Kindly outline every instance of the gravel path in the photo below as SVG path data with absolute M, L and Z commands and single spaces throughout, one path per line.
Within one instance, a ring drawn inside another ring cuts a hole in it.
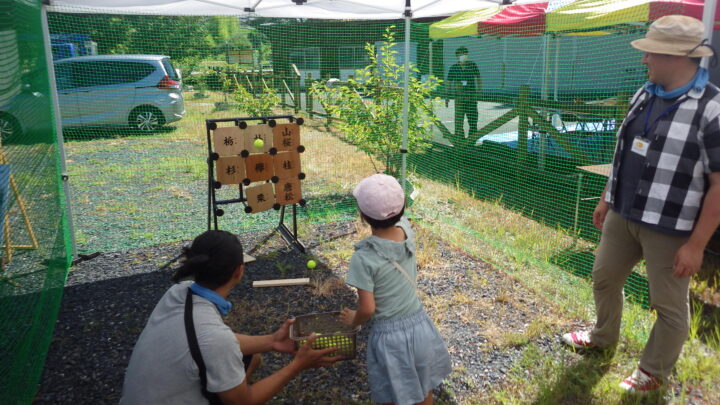
M 125 369 L 134 344 L 156 302 L 171 284 L 172 268 L 159 269 L 178 254 L 183 243 L 174 243 L 120 252 L 105 253 L 73 267 L 66 284 L 65 293 L 43 376 L 35 404 L 111 404 L 118 402 Z M 503 273 L 456 249 L 440 243 L 436 246 L 438 258 L 421 270 L 419 288 L 425 307 L 446 339 L 455 370 L 449 379 L 436 390 L 437 403 L 457 403 L 490 393 L 506 380 L 506 375 L 523 350 L 521 345 L 508 344 L 513 336 L 522 336 L 534 319 L 551 312 L 547 306 Z M 354 304 L 357 295 L 342 282 L 347 266 L 343 261 L 329 269 L 324 254 L 325 241 L 334 238 L 349 248 L 358 237 L 353 221 L 316 225 L 311 238 L 303 240 L 308 249 L 306 256 L 286 247 L 279 235 L 266 231 L 240 235 L 244 245 L 258 260 L 248 266 L 243 283 L 234 290 L 230 298 L 235 304 L 225 321 L 235 330 L 250 334 L 272 332 L 288 316 L 337 310 Z M 358 359 L 340 362 L 331 368 L 307 371 L 293 381 L 270 402 L 275 404 L 360 403 L 370 400 L 365 371 L 365 347 L 368 331 L 366 327 L 358 336 Z M 252 280 L 295 277 L 311 277 L 312 286 L 252 289 Z M 286 355 L 264 355 L 264 366 L 258 371 L 261 377 L 288 363 Z M 556 339 L 538 334 L 530 340 L 543 351 L 552 352 L 557 348 Z M 314 271 L 307 270 L 304 265 L 310 256 L 320 263 Z

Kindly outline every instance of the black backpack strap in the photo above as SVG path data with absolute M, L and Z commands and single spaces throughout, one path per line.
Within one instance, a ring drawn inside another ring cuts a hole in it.
M 188 289 L 185 306 L 184 319 L 185 328 L 191 355 L 198 366 L 202 389 L 202 395 L 208 400 L 211 405 L 223 405 L 217 393 L 212 393 L 207 390 L 207 377 L 205 364 L 202 357 L 197 338 L 193 318 L 193 312 L 192 293 L 189 287 Z

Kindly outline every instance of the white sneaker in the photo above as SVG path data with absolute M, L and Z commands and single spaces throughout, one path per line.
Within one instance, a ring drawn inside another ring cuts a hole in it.
M 572 332 L 562 335 L 562 341 L 566 344 L 574 348 L 579 349 L 586 349 L 598 347 L 591 340 L 590 336 L 590 332 L 586 331 L 581 331 L 579 332 Z
M 657 390 L 661 388 L 662 384 L 661 380 L 653 376 L 640 368 L 637 368 L 632 374 L 620 383 L 621 388 L 631 393 L 645 394 Z

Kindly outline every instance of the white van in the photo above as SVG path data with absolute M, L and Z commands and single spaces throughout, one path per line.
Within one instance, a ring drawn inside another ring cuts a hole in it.
M 142 132 L 153 132 L 165 124 L 180 120 L 185 113 L 180 74 L 173 66 L 168 56 L 156 55 L 99 55 L 67 58 L 55 61 L 54 65 L 63 127 L 74 127 L 107 125 L 128 126 Z

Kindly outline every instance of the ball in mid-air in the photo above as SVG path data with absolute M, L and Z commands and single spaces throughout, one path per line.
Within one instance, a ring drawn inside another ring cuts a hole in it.
M 264 144 L 264 143 L 263 139 L 259 138 L 258 138 L 253 141 L 253 146 L 258 149 L 259 149 L 263 148 Z
M 308 269 L 312 269 L 316 268 L 317 264 L 316 261 L 312 260 L 309 260 L 307 263 L 307 267 Z

